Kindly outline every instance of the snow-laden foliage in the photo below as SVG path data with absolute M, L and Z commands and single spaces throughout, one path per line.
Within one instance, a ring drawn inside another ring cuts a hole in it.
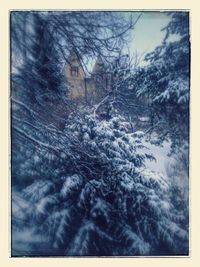
M 136 22 L 138 15 L 134 18 L 131 14 L 126 16 L 119 12 L 112 12 L 48 11 L 12 11 L 10 16 L 11 28 L 11 51 L 12 63 L 11 70 L 12 94 L 13 108 L 20 109 L 24 113 L 24 108 L 28 106 L 29 111 L 38 113 L 35 119 L 46 125 L 53 125 L 58 128 L 62 129 L 65 123 L 65 120 L 69 113 L 74 109 L 75 103 L 69 100 L 68 96 L 70 85 L 66 79 L 64 72 L 64 67 L 69 61 L 70 54 L 74 53 L 88 75 L 88 63 L 99 56 L 109 62 L 118 54 L 128 37 L 128 33 L 133 27 Z M 25 121 L 33 122 L 29 119 Z M 24 104 L 20 106 L 19 102 Z
M 117 58 L 115 58 L 109 63 L 102 59 L 98 59 L 97 64 L 98 68 L 98 72 L 96 75 L 96 83 L 95 85 L 97 93 L 96 98 L 98 104 L 96 106 L 96 113 L 100 112 L 100 113 L 104 112 L 105 116 L 109 118 L 111 114 L 113 109 L 118 110 L 120 114 L 121 114 L 129 118 L 129 121 L 136 119 L 139 116 L 143 114 L 143 116 L 146 109 L 144 98 L 142 102 L 137 96 L 135 87 L 135 75 L 137 63 L 133 61 L 128 54 L 124 54 L 122 49 Z
M 177 136 L 177 124 L 188 119 L 188 114 L 183 112 L 188 108 L 188 41 L 187 30 L 183 33 L 179 25 L 182 20 L 178 13 L 173 16 L 172 22 L 167 29 L 167 35 L 175 33 L 181 35 L 179 42 L 165 43 L 152 54 L 148 56 L 151 65 L 146 69 L 139 70 L 134 77 L 127 57 L 118 57 L 127 39 L 127 32 L 134 27 L 135 21 L 120 13 L 105 12 L 11 12 L 12 64 L 12 233 L 12 256 L 56 255 L 67 256 L 109 255 L 113 256 L 170 255 L 188 255 L 188 216 L 185 202 L 180 203 L 180 197 L 176 197 L 177 191 L 163 175 L 149 170 L 145 164 L 145 160 L 155 160 L 154 156 L 144 150 L 143 140 L 145 133 L 133 130 L 133 126 L 121 116 L 112 114 L 114 104 L 118 105 L 118 112 L 122 114 L 137 92 L 142 96 L 148 93 L 153 105 L 151 114 L 160 117 L 169 108 L 168 112 L 172 138 Z M 100 57 L 108 63 L 106 71 L 110 76 L 110 84 L 101 97 L 106 97 L 88 113 L 81 107 L 73 114 L 74 107 L 67 97 L 68 86 L 62 71 L 72 49 L 85 68 L 88 59 Z M 102 116 L 101 109 L 105 108 L 107 112 L 106 116 Z M 176 109 L 170 111 L 171 106 Z M 123 106 L 123 112 L 119 108 Z
M 189 31 L 189 20 L 188 13 L 184 12 L 175 12 L 168 14 L 171 16 L 171 20 L 167 26 L 163 30 L 165 33 L 165 37 L 162 44 L 159 46 L 152 52 L 146 55 L 146 60 L 149 64 L 142 68 L 138 69 L 135 75 L 135 87 L 138 97 L 143 98 L 148 98 L 150 112 L 151 122 L 154 127 L 151 129 L 158 132 L 165 138 L 170 136 L 172 142 L 172 146 L 177 148 L 183 145 L 183 142 L 188 141 L 189 130 L 188 126 L 189 122 L 189 104 L 190 70 L 190 54 Z
M 144 132 L 130 132 L 130 126 L 123 117 L 116 115 L 109 120 L 99 120 L 93 115 L 83 111 L 71 114 L 62 134 L 54 129 L 47 129 L 43 132 L 35 131 L 31 125 L 12 130 L 16 133 L 14 152 L 20 147 L 23 152 L 14 158 L 13 165 L 13 182 L 23 177 L 23 183 L 13 183 L 12 220 L 13 255 L 58 255 L 71 256 L 77 255 L 81 256 L 90 255 L 127 255 L 131 256 L 148 255 L 183 255 L 188 253 L 188 225 L 182 223 L 185 216 L 181 210 L 177 210 L 170 196 L 171 185 L 167 179 L 160 174 L 151 171 L 145 167 L 145 160 L 155 160 L 153 155 L 142 152 Z M 31 152 L 27 160 L 27 152 Z

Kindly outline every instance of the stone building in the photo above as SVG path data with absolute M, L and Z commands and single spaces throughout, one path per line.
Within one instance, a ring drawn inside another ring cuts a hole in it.
M 103 61 L 99 58 L 97 60 L 90 75 L 91 76 L 87 76 L 81 63 L 78 57 L 75 53 L 71 53 L 67 62 L 64 69 L 64 73 L 66 80 L 70 86 L 70 89 L 68 97 L 72 100 L 89 104 L 94 104 L 96 99 L 101 98 L 110 87 L 108 76 L 105 73 L 104 65 Z

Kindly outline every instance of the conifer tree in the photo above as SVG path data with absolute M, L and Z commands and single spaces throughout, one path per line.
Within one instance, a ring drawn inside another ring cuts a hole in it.
M 172 14 L 170 12 L 171 20 L 167 26 L 163 30 L 165 34 L 164 42 L 151 53 L 147 54 L 146 60 L 149 64 L 145 67 L 138 69 L 138 70 L 135 76 L 135 88 L 139 97 L 143 97 L 148 96 L 149 100 L 151 117 L 153 126 L 151 130 L 160 132 L 160 139 L 170 138 L 172 142 L 173 150 L 183 145 L 188 142 L 189 134 L 189 97 L 190 61 L 189 27 L 189 20 L 188 13 L 184 12 L 176 12 Z
M 166 178 L 160 174 L 151 171 L 145 167 L 145 160 L 155 160 L 154 156 L 144 152 L 142 142 L 143 132 L 130 132 L 130 126 L 120 115 L 115 115 L 109 120 L 99 120 L 92 115 L 82 112 L 82 114 L 71 115 L 62 136 L 57 133 L 50 132 L 50 143 L 46 143 L 45 135 L 36 133 L 37 137 L 31 137 L 35 147 L 35 154 L 31 156 L 24 166 L 23 160 L 15 164 L 26 173 L 33 177 L 31 182 L 22 186 L 19 191 L 17 184 L 13 191 L 12 225 L 13 233 L 13 255 L 57 255 L 72 256 L 119 255 L 123 256 L 160 255 L 184 255 L 188 253 L 187 241 L 188 237 L 188 226 L 181 222 L 186 218 L 181 209 L 179 211 L 170 198 L 171 186 Z M 40 172 L 38 179 L 36 174 L 30 171 L 34 169 Z M 27 245 L 27 250 L 23 251 L 25 246 L 24 241 Z M 25 236 L 28 231 L 29 239 Z

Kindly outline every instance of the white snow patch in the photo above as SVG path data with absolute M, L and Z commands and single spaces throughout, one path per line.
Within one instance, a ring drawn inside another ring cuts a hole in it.
M 146 148 L 142 148 L 148 153 L 150 151 L 155 156 L 156 160 L 157 161 L 146 161 L 146 167 L 153 171 L 162 173 L 165 177 L 167 176 L 166 167 L 170 159 L 168 156 L 168 155 L 170 151 L 170 142 L 165 141 L 162 146 L 158 146 L 144 141 L 143 144 Z

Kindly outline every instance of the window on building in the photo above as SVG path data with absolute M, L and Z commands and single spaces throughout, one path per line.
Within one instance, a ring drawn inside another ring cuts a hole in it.
M 79 75 L 79 70 L 77 66 L 72 66 L 71 69 L 71 76 L 76 77 L 80 76 Z

